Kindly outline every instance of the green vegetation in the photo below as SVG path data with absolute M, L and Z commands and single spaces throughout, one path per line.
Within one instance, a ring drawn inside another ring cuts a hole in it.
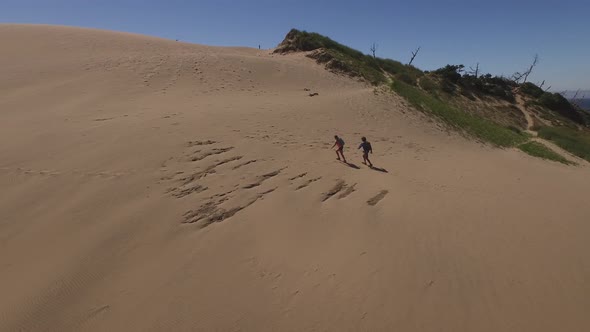
M 585 120 L 580 111 L 575 108 L 565 97 L 558 93 L 553 93 L 545 92 L 538 100 L 539 104 L 579 124 L 584 124 L 584 120 Z
M 325 64 L 328 69 L 346 73 L 352 76 L 357 76 L 362 77 L 374 85 L 378 85 L 387 82 L 388 77 L 397 77 L 411 84 L 416 84 L 418 78 L 423 75 L 422 71 L 412 66 L 405 65 L 397 61 L 389 59 L 375 58 L 341 44 L 325 36 L 315 33 L 292 29 L 287 35 L 285 39 L 279 46 L 275 52 L 282 53 L 296 51 L 317 51 L 307 55 L 320 63 Z
M 590 133 L 565 127 L 543 127 L 538 132 L 540 137 L 552 141 L 560 147 L 581 158 L 590 161 Z
M 519 149 L 532 156 L 544 159 L 556 161 L 565 164 L 572 164 L 567 159 L 550 149 L 541 143 L 532 141 L 519 145 Z
M 545 91 L 541 89 L 541 88 L 534 84 L 529 82 L 525 82 L 527 83 L 523 83 L 520 87 L 520 91 L 524 94 L 532 97 L 537 98 L 541 97 L 545 92 Z
M 467 133 L 485 141 L 501 147 L 509 147 L 524 143 L 529 137 L 516 128 L 508 128 L 501 126 L 490 120 L 462 111 L 451 106 L 443 101 L 428 94 L 415 87 L 409 85 L 401 81 L 397 80 L 392 83 L 393 90 L 406 99 L 415 107 L 418 109 L 436 116 L 448 124 L 457 129 L 466 131 Z
M 565 118 L 578 124 L 583 124 L 590 123 L 587 116 L 579 109 L 578 109 L 563 96 L 561 94 L 546 92 L 539 87 L 532 83 L 529 82 L 521 84 L 519 89 L 524 94 L 534 99 L 533 103 L 543 107 L 556 113 Z
M 464 65 L 447 65 L 431 73 L 440 79 L 440 86 L 442 91 L 450 95 L 452 95 L 459 91 L 464 95 L 470 97 L 473 95 L 479 95 L 492 96 L 500 98 L 510 102 L 515 102 L 515 98 L 512 91 L 516 84 L 512 81 L 503 77 L 493 76 L 491 74 L 481 75 L 464 74 Z
M 417 68 L 394 60 L 370 56 L 319 34 L 292 29 L 275 52 L 279 53 L 303 51 L 308 52 L 307 56 L 324 65 L 329 70 L 361 78 L 375 85 L 391 82 L 392 89 L 407 100 L 416 108 L 437 117 L 453 128 L 484 141 L 500 147 L 518 147 L 525 152 L 537 157 L 568 163 L 565 159 L 542 144 L 535 142 L 529 142 L 530 135 L 522 132 L 522 114 L 517 107 L 507 107 L 507 102 L 516 103 L 514 91 L 518 89 L 526 98 L 527 106 L 535 109 L 538 116 L 549 121 L 554 125 L 566 125 L 570 127 L 541 127 L 542 123 L 536 120 L 534 128 L 539 130 L 540 136 L 553 141 L 558 145 L 578 156 L 590 160 L 590 134 L 577 130 L 579 124 L 590 124 L 590 115 L 585 114 L 559 94 L 546 92 L 534 84 L 530 83 L 521 84 L 502 76 L 482 75 L 479 71 L 479 64 L 475 70 L 465 71 L 464 65 L 449 65 L 431 72 L 424 72 Z
M 435 93 L 438 88 L 438 86 L 436 82 L 432 79 L 427 76 L 423 76 L 419 81 L 419 86 L 424 90 L 430 93 Z
M 362 77 L 374 85 L 378 85 L 386 81 L 386 77 L 375 63 L 375 59 L 371 57 L 363 55 L 361 58 L 354 58 L 332 49 L 322 49 L 322 51 L 313 53 L 307 56 L 315 59 L 318 63 L 325 64 L 328 69 L 339 72 L 343 72 L 349 75 Z
M 356 59 L 361 59 L 366 56 L 361 52 L 341 44 L 325 36 L 316 33 L 304 31 L 300 31 L 296 29 L 292 29 L 287 35 L 284 42 L 280 46 L 282 52 L 295 51 L 311 51 L 322 48 L 333 50 L 340 53 L 344 56 Z

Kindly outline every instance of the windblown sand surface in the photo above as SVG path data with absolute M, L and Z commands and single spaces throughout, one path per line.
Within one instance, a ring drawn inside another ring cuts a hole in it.
M 516 150 L 491 149 L 449 133 L 405 105 L 400 98 L 328 72 L 301 54 L 283 56 L 253 49 L 208 47 L 128 34 L 61 27 L 0 25 L 0 331 L 552 331 L 590 331 L 590 169 L 585 165 L 574 167 L 532 158 Z M 371 158 L 380 171 L 367 168 L 356 150 L 362 134 L 368 137 L 375 151 Z M 351 167 L 337 161 L 331 147 L 333 134 L 342 134 Z

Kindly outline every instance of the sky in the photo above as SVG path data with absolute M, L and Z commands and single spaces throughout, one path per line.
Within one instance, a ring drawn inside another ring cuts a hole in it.
M 131 32 L 208 45 L 273 48 L 280 43 L 288 31 L 293 28 L 321 33 L 337 41 L 367 53 L 373 41 L 378 44 L 377 56 L 408 62 L 413 50 L 422 47 L 413 65 L 428 71 L 449 64 L 464 64 L 467 68 L 479 62 L 482 71 L 507 76 L 527 68 L 536 53 L 541 60 L 529 80 L 539 83 L 543 80 L 556 91 L 583 89 L 590 90 L 590 0 L 490 0 L 458 0 L 354 1 L 350 0 L 332 1 L 313 0 L 279 1 L 261 0 L 227 1 L 197 0 L 193 1 L 165 0 L 0 0 L 0 23 L 32 23 L 77 26 Z

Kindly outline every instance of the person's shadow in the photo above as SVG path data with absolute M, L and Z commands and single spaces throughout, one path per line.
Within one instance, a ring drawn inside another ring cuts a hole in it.
M 372 170 L 384 173 L 388 173 L 388 171 L 386 169 L 373 166 L 374 167 L 370 167 L 371 170 L 372 168 Z
M 348 162 L 347 162 L 344 164 L 352 168 L 356 169 L 360 169 L 360 167 L 355 164 Z

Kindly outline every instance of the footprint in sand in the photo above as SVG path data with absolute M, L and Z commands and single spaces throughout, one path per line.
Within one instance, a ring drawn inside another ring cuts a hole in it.
M 367 204 L 371 206 L 375 206 L 376 205 L 388 194 L 388 190 L 382 190 L 381 192 L 367 201 Z

